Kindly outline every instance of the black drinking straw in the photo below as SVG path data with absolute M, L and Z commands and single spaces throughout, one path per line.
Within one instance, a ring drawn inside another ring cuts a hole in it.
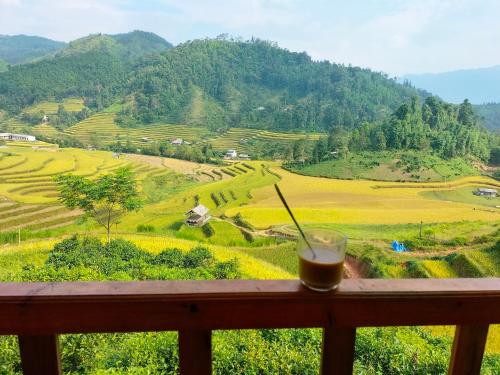
M 306 237 L 304 233 L 299 224 L 295 218 L 284 197 L 281 192 L 277 184 L 273 184 L 279 197 L 289 214 L 297 228 L 298 229 L 301 236 L 309 248 L 313 255 L 313 259 L 315 259 L 316 255 L 312 247 Z

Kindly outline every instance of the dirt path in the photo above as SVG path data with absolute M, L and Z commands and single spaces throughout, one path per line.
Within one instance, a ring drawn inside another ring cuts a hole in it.
M 353 279 L 365 278 L 368 275 L 364 274 L 366 273 L 361 265 L 355 258 L 348 256 L 347 256 L 344 262 L 345 277 Z

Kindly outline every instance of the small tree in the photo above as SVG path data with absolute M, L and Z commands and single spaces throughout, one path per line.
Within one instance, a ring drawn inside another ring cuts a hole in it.
M 142 204 L 139 198 L 133 173 L 129 168 L 119 168 L 114 173 L 101 176 L 94 180 L 87 179 L 81 176 L 69 175 L 56 176 L 55 180 L 59 187 L 60 201 L 67 207 L 71 209 L 79 208 L 85 211 L 86 215 L 92 216 L 96 221 L 106 229 L 107 233 L 108 243 L 110 242 L 111 225 L 118 223 L 119 216 L 125 212 L 139 209 Z

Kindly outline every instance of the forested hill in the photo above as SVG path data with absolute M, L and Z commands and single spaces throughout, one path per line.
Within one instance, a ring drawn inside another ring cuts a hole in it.
M 65 43 L 52 40 L 36 36 L 17 35 L 13 36 L 8 36 L 0 35 L 0 59 L 10 64 L 19 64 L 31 61 L 45 56 L 55 52 L 65 47 Z
M 207 126 L 212 129 L 232 127 L 249 127 L 280 130 L 316 131 L 329 129 L 337 124 L 355 128 L 363 122 L 385 118 L 401 105 L 415 96 L 425 96 L 422 92 L 400 84 L 382 74 L 365 69 L 323 62 L 315 62 L 305 53 L 292 53 L 271 43 L 257 40 L 245 42 L 219 39 L 196 40 L 171 48 L 164 44 L 161 48 L 157 47 L 158 39 L 151 34 L 137 32 L 117 36 L 93 35 L 71 43 L 53 58 L 26 65 L 16 66 L 0 74 L 0 109 L 18 112 L 24 107 L 51 97 L 83 96 L 88 106 L 98 109 L 114 102 L 125 102 L 124 110 L 119 115 L 122 124 L 146 124 L 159 121 Z M 151 42 L 151 48 L 145 48 L 141 40 Z
M 101 109 L 119 98 L 127 84 L 127 76 L 131 74 L 133 61 L 147 54 L 164 51 L 173 45 L 153 33 L 135 31 L 127 34 L 110 35 L 98 34 L 93 35 L 73 41 L 66 47 L 57 52 L 53 57 L 43 59 L 34 63 L 14 66 L 0 75 L 0 109 L 4 109 L 14 113 L 18 112 L 25 107 L 50 98 L 60 99 L 66 97 L 77 96 L 84 97 L 87 105 L 97 110 Z
M 371 121 L 385 117 L 405 101 L 420 93 L 413 89 L 401 85 L 381 74 L 369 70 L 323 62 L 315 62 L 305 53 L 293 53 L 264 41 L 241 42 L 215 39 L 193 41 L 180 45 L 161 54 L 141 61 L 132 77 L 130 94 L 135 94 L 135 109 L 130 115 L 142 122 L 153 122 L 161 119 L 171 122 L 205 125 L 211 127 L 251 127 L 284 130 L 323 130 L 335 125 L 355 126 L 363 121 Z

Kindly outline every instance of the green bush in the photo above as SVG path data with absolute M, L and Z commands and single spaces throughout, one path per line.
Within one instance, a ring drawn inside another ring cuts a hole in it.
M 216 206 L 219 207 L 220 205 L 220 201 L 218 197 L 212 192 L 210 196 L 211 196 L 211 198 Z
M 205 223 L 201 228 L 204 234 L 207 238 L 212 237 L 214 234 L 215 236 L 215 231 L 211 225 L 209 224 L 211 223 Z
M 222 268 L 227 267 L 226 262 L 218 262 L 207 248 L 198 246 L 185 253 L 177 249 L 166 249 L 156 255 L 146 252 L 129 242 L 121 239 L 112 240 L 109 245 L 102 244 L 97 238 L 86 238 L 80 239 L 74 236 L 55 245 L 42 268 L 31 265 L 25 265 L 22 271 L 18 276 L 20 281 L 63 281 L 86 280 L 138 280 L 157 279 L 162 280 L 185 279 L 213 279 L 220 278 Z M 239 275 L 239 269 L 234 267 L 226 273 L 235 279 Z
M 153 232 L 155 231 L 155 227 L 153 225 L 145 224 L 139 224 L 137 227 L 137 232 L 139 232 L 144 233 L 142 232 L 148 233 Z

